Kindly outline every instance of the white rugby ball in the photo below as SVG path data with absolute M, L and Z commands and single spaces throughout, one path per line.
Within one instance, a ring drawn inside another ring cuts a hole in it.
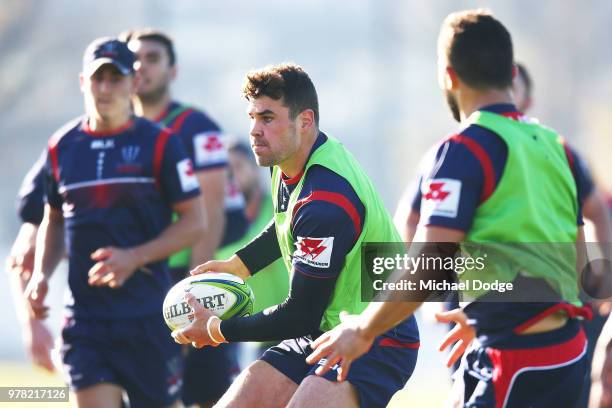
M 249 286 L 240 278 L 232 274 L 211 272 L 187 277 L 173 286 L 167 294 L 163 303 L 163 315 L 166 323 L 171 330 L 181 329 L 191 323 L 194 318 L 193 310 L 184 299 L 187 292 L 192 293 L 201 304 L 223 320 L 236 316 L 247 316 L 253 313 L 254 296 Z

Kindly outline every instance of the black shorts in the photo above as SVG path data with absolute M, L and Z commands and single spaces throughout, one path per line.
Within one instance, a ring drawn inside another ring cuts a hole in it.
M 408 342 L 397 340 L 390 336 L 384 335 L 377 338 L 369 351 L 352 363 L 347 379 L 357 390 L 361 407 L 373 408 L 378 407 L 386 407 L 395 393 L 403 388 L 412 374 L 416 364 L 419 344 L 418 338 Z M 314 375 L 318 366 L 324 364 L 323 360 L 313 365 L 306 364 L 305 358 L 312 352 L 310 345 L 312 340 L 309 336 L 296 339 L 286 340 L 266 351 L 260 359 L 270 364 L 297 384 L 310 375 Z M 330 381 L 337 381 L 337 367 L 334 367 L 323 376 Z

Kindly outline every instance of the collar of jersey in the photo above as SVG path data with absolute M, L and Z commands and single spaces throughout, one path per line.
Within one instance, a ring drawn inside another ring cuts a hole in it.
M 296 176 L 289 178 L 288 176 L 281 172 L 281 176 L 282 180 L 285 185 L 292 185 L 297 184 L 300 180 L 304 173 L 304 168 Z M 308 157 L 307 162 L 310 158 L 315 150 L 318 148 L 327 140 L 327 136 L 323 132 L 319 131 L 319 133 L 315 142 L 312 147 Z
M 95 131 L 90 128 L 88 122 L 87 118 L 82 121 L 82 130 L 87 134 L 94 137 L 102 137 L 115 136 L 122 133 L 134 125 L 134 118 L 130 118 L 125 124 L 118 128 L 106 131 Z

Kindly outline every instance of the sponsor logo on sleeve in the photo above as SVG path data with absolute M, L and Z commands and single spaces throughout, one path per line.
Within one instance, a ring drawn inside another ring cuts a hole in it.
M 319 268 L 329 268 L 333 246 L 334 237 L 319 238 L 301 237 L 298 236 L 295 243 L 296 249 L 293 254 L 293 258 L 308 265 Z
M 437 216 L 455 218 L 457 215 L 460 198 L 462 182 L 460 180 L 443 178 L 433 179 L 424 181 L 421 186 L 422 196 L 421 212 L 424 217 Z
M 191 191 L 198 188 L 199 186 L 198 180 L 194 172 L 192 163 L 190 159 L 187 158 L 182 160 L 177 163 L 177 170 L 179 177 L 180 184 L 183 192 Z
M 228 159 L 228 154 L 224 135 L 218 132 L 207 132 L 196 135 L 193 140 L 195 163 L 198 167 L 216 164 L 226 162 Z

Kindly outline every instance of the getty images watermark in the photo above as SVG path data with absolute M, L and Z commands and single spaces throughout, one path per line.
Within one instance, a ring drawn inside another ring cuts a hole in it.
M 557 302 L 561 300 L 576 301 L 580 290 L 582 299 L 591 300 L 609 299 L 612 295 L 612 268 L 609 259 L 593 257 L 594 244 L 588 244 L 579 252 L 574 244 L 528 243 L 491 243 L 483 244 L 461 243 L 413 243 L 408 250 L 403 243 L 369 243 L 362 246 L 362 300 L 441 301 L 452 295 L 457 295 L 463 300 L 527 302 Z

